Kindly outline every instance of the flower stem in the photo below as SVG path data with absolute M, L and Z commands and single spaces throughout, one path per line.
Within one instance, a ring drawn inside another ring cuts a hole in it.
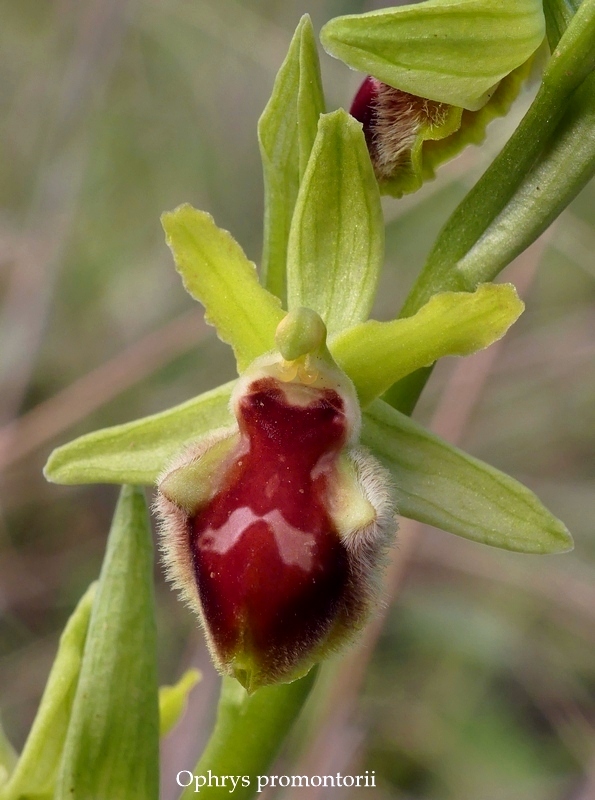
M 249 696 L 235 679 L 228 677 L 223 678 L 217 718 L 214 730 L 203 754 L 193 771 L 195 776 L 207 775 L 207 783 L 200 790 L 201 800 L 217 800 L 230 797 L 231 786 L 228 778 L 225 786 L 221 785 L 221 776 L 241 776 L 239 782 L 233 792 L 234 800 L 246 800 L 258 790 L 258 777 L 266 775 L 286 736 L 304 704 L 315 681 L 318 667 L 314 667 L 305 677 L 291 683 L 264 687 Z M 182 794 L 180 800 L 188 800 L 196 795 L 194 781 Z M 219 777 L 218 786 L 212 778 L 208 783 L 209 769 L 212 776 Z M 242 776 L 249 779 L 249 785 L 241 781 Z M 188 781 L 188 776 L 183 774 L 183 782 Z

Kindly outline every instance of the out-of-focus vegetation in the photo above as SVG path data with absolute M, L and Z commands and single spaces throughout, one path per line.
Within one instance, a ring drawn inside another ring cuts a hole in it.
M 78 434 L 160 410 L 231 378 L 235 369 L 228 350 L 204 324 L 200 309 L 183 291 L 163 241 L 159 213 L 186 201 L 208 211 L 259 261 L 263 202 L 256 125 L 300 14 L 310 12 L 316 30 L 333 15 L 371 10 L 373 3 L 324 0 L 309 5 L 291 0 L 173 0 L 1 1 L 0 56 L 0 454 L 0 712 L 13 743 L 23 746 L 66 618 L 99 569 L 116 494 L 114 487 L 58 487 L 45 484 L 40 468 L 52 447 Z M 502 553 L 431 530 L 404 529 L 390 579 L 393 601 L 378 639 L 329 665 L 277 773 L 353 774 L 375 769 L 377 788 L 369 796 L 445 800 L 588 800 L 595 797 L 595 521 L 595 185 L 588 186 L 549 232 L 504 276 L 520 286 L 528 309 L 500 347 L 461 362 L 447 361 L 437 368 L 417 413 L 465 448 L 526 482 L 569 527 L 577 542 L 574 554 L 552 558 Z M 414 197 L 387 203 L 387 266 L 376 316 L 393 317 L 442 223 L 518 120 L 528 93 L 509 119 L 492 124 L 486 146 L 467 151 Z M 163 799 L 177 797 L 176 770 L 191 769 L 211 724 L 218 683 L 191 614 L 179 603 L 157 572 L 161 680 L 171 684 L 191 662 L 204 671 L 186 718 L 163 746 Z M 360 77 L 323 55 L 323 79 L 329 110 L 349 103 Z

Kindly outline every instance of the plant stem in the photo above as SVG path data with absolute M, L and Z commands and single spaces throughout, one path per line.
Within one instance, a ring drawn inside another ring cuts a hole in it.
M 266 775 L 284 740 L 305 702 L 314 684 L 318 668 L 314 667 L 308 675 L 292 683 L 261 688 L 250 696 L 235 679 L 228 677 L 223 678 L 217 718 L 214 730 L 203 754 L 193 771 L 196 776 L 207 775 L 207 783 L 200 790 L 201 800 L 217 800 L 230 797 L 231 785 L 228 778 L 226 786 L 216 785 L 214 780 L 208 781 L 209 773 L 213 776 L 244 776 L 250 779 L 247 786 L 240 780 L 233 792 L 233 800 L 246 800 L 254 794 L 258 787 L 258 777 Z M 181 800 L 188 800 L 196 794 L 194 781 L 182 793 Z M 180 779 L 183 783 L 187 782 L 188 776 L 185 772 Z

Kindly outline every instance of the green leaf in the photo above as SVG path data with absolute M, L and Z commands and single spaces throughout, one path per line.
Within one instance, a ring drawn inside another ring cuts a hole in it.
M 123 487 L 110 533 L 105 557 L 93 606 L 79 679 L 54 800 L 157 800 L 159 792 L 159 723 L 156 657 L 156 632 L 153 589 L 153 565 L 151 532 L 143 491 L 134 487 Z
M 92 584 L 77 605 L 60 638 L 59 646 L 38 711 L 21 755 L 7 784 L 0 789 L 0 800 L 20 800 L 24 798 L 53 798 L 56 779 L 69 723 L 78 680 L 96 584 Z
M 314 683 L 317 671 L 315 667 L 304 677 L 291 683 L 265 687 L 249 695 L 235 679 L 225 676 L 223 680 L 216 724 L 208 745 L 192 773 L 197 776 L 211 774 L 221 776 L 245 776 L 246 782 L 239 781 L 231 796 L 236 800 L 247 800 L 254 795 L 258 788 L 258 776 L 266 776 L 271 765 L 293 723 L 304 704 Z M 230 786 L 207 785 L 200 788 L 201 800 L 223 800 L 230 797 Z M 195 797 L 195 785 L 193 781 L 181 796 L 185 800 Z M 266 785 L 263 778 L 261 789 Z M 188 776 L 184 775 L 183 780 L 188 780 Z
M 426 0 L 426 2 L 333 19 L 324 26 L 320 35 L 322 43 L 327 51 L 353 68 L 372 75 L 385 83 L 412 94 L 476 111 L 486 102 L 494 86 L 506 75 L 526 61 L 544 40 L 545 27 L 541 0 Z
M 321 117 L 317 136 L 299 192 L 289 238 L 287 275 L 289 311 L 303 306 L 316 311 L 323 319 L 330 335 L 367 319 L 374 300 L 384 252 L 384 228 L 378 188 L 373 172 L 361 125 L 340 108 L 335 112 Z
M 464 356 L 486 347 L 501 337 L 521 314 L 524 307 L 512 285 L 483 284 L 473 293 L 444 293 L 433 296 L 414 316 L 389 322 L 368 321 L 341 333 L 332 341 L 331 350 L 338 364 L 349 376 L 355 385 L 361 403 L 364 407 L 389 388 L 393 383 L 417 369 L 433 364 L 437 359 L 447 355 Z
M 235 382 L 231 382 L 165 411 L 131 422 L 100 430 L 83 436 L 53 451 L 43 472 L 48 480 L 59 484 L 108 483 L 154 484 L 160 473 L 177 452 L 213 429 L 229 425 L 234 420 L 228 409 L 229 398 Z
M 261 269 L 262 280 L 265 287 L 283 301 L 285 297 L 285 275 L 289 230 L 300 183 L 305 170 L 316 135 L 319 115 L 325 111 L 318 55 L 312 26 L 309 15 L 304 15 L 298 24 L 287 55 L 277 75 L 271 97 L 258 123 L 258 132 L 265 184 L 265 222 L 263 255 Z
M 161 216 L 167 243 L 171 250 L 187 291 L 206 308 L 206 321 L 215 326 L 220 338 L 232 346 L 240 372 L 257 357 L 274 348 L 274 335 L 276 327 L 283 316 L 279 300 L 260 285 L 254 264 L 248 260 L 240 246 L 228 232 L 217 227 L 210 215 L 186 204 Z
M 362 440 L 392 473 L 396 485 L 398 508 L 400 514 L 474 541 L 509 550 L 537 554 L 566 552 L 572 548 L 572 539 L 565 526 L 546 509 L 534 493 L 507 475 L 452 446 L 382 401 L 377 399 L 364 414 Z
M 195 669 L 189 669 L 182 676 L 176 684 L 172 686 L 162 686 L 159 690 L 159 703 L 160 737 L 166 736 L 176 725 L 182 716 L 186 708 L 189 694 L 192 689 L 201 679 L 201 673 Z

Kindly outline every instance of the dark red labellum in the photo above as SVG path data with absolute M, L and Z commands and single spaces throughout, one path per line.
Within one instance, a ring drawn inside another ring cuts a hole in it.
M 328 480 L 334 457 L 345 443 L 346 428 L 342 399 L 332 390 L 314 392 L 309 405 L 290 405 L 282 388 L 272 379 L 264 378 L 254 382 L 239 404 L 238 421 L 243 441 L 241 451 L 215 497 L 190 520 L 191 550 L 205 618 L 222 660 L 236 659 L 236 672 L 242 670 L 240 652 L 247 656 L 246 670 L 251 662 L 268 675 L 281 673 L 300 655 L 314 646 L 329 631 L 345 599 L 349 574 L 348 554 L 327 512 Z

